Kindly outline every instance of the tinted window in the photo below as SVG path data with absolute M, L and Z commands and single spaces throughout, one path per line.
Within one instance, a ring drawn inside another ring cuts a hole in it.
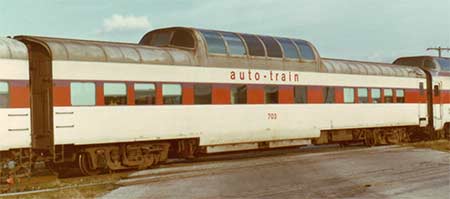
M 181 104 L 182 90 L 182 88 L 180 84 L 164 84 L 162 85 L 163 103 L 166 104 Z
M 224 33 L 221 33 L 223 37 L 227 43 L 229 52 L 232 55 L 246 55 L 246 51 L 244 45 L 242 41 L 236 34 L 232 33 L 228 33 L 222 32 Z
M 156 91 L 155 86 L 154 84 L 142 83 L 137 83 L 134 85 L 135 95 L 135 104 L 138 105 L 142 105 L 155 104 L 155 99 Z
M 159 32 L 154 34 L 153 33 L 152 38 L 150 44 L 152 46 L 168 46 L 170 41 L 171 33 L 172 32 Z
M 220 35 L 216 32 L 210 31 L 201 31 L 206 41 L 208 50 L 209 53 L 213 53 L 226 54 L 226 50 L 225 46 L 224 41 Z
M 334 88 L 332 87 L 324 87 L 323 90 L 324 103 L 334 103 L 335 95 Z
M 190 48 L 194 48 L 194 40 L 190 32 L 179 30 L 174 33 L 171 43 L 172 45 L 177 46 L 185 47 Z
M 126 84 L 124 83 L 104 83 L 104 99 L 105 105 L 126 105 L 127 103 L 127 91 Z
M 424 84 L 425 83 L 421 82 L 419 84 L 420 95 L 424 95 L 425 93 L 424 88 Z
M 211 85 L 203 84 L 197 84 L 199 85 L 194 85 L 194 104 L 211 104 L 212 100 L 211 91 Z
M 264 87 L 265 93 L 265 104 L 273 104 L 278 103 L 278 86 L 268 85 Z
M 243 37 L 248 48 L 249 52 L 250 55 L 255 56 L 265 56 L 265 51 L 263 45 L 257 37 L 253 35 L 242 34 L 241 36 Z
M 9 86 L 7 82 L 0 82 L 0 108 L 5 108 L 9 107 Z
M 366 88 L 358 88 L 358 103 L 368 103 L 368 89 Z
M 404 91 L 403 89 L 396 89 L 396 102 L 399 103 L 403 103 L 405 102 L 405 98 Z
M 354 88 L 344 88 L 344 103 L 354 103 L 355 101 L 355 97 Z
M 272 57 L 277 57 L 281 58 L 282 57 L 282 53 L 281 48 L 277 42 L 276 41 L 276 40 L 271 37 L 264 36 L 260 36 L 261 40 L 263 41 L 265 46 L 266 46 L 267 52 L 267 56 Z
M 95 105 L 96 101 L 96 98 L 95 83 L 89 82 L 72 82 L 70 83 L 71 97 L 71 105 L 76 106 L 78 106 Z
M 277 38 L 278 42 L 279 41 L 283 48 L 284 53 L 284 57 L 287 58 L 298 59 L 299 57 L 297 50 L 297 49 L 292 41 L 288 39 L 284 38 Z
M 310 47 L 306 41 L 300 40 L 294 40 L 300 50 L 301 57 L 304 59 L 310 60 L 314 60 L 315 58 L 314 52 L 312 48 Z
M 378 89 L 375 88 L 371 89 L 372 104 L 373 103 L 381 103 L 381 89 Z
M 231 104 L 246 104 L 247 102 L 247 89 L 246 85 L 233 85 L 230 90 L 231 92 Z
M 393 103 L 393 93 L 392 89 L 383 89 L 384 93 L 384 103 Z
M 295 103 L 307 103 L 307 87 L 305 86 L 295 86 L 294 89 L 294 97 Z
M 450 71 L 450 59 L 440 58 L 436 58 L 437 61 L 441 67 L 441 70 Z
M 434 85 L 434 96 L 439 96 L 440 94 L 439 86 L 438 85 Z

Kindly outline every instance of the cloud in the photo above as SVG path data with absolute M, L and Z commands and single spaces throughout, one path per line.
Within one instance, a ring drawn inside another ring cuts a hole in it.
M 151 29 L 151 25 L 147 17 L 148 16 L 137 16 L 129 15 L 125 16 L 123 15 L 115 14 L 110 17 L 103 20 L 103 25 L 99 32 L 100 33 L 124 32 L 143 30 L 149 30 Z

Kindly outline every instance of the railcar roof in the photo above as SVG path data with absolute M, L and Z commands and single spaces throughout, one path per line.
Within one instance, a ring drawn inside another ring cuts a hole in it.
M 170 48 L 160 48 L 128 43 L 109 42 L 71 39 L 54 38 L 35 36 L 16 36 L 15 39 L 26 41 L 35 42 L 46 47 L 53 60 L 89 61 L 100 62 L 113 62 L 132 63 L 155 64 L 172 64 L 191 65 L 193 62 L 192 58 L 188 53 L 181 50 Z
M 349 60 L 336 59 L 322 58 L 323 66 L 323 72 L 334 73 L 356 74 L 369 75 L 395 76 L 406 77 L 424 77 L 425 74 L 420 68 L 412 66 L 394 65 L 393 64 L 372 62 L 359 61 Z
M 21 42 L 10 38 L 0 38 L 0 58 L 9 59 L 21 59 L 25 60 L 28 58 L 26 45 Z

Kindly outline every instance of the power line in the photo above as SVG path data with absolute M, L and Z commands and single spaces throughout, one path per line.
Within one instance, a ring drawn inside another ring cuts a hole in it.
M 450 48 L 441 48 L 440 46 L 436 48 L 428 48 L 425 50 L 429 51 L 430 50 L 434 50 L 438 51 L 439 58 L 440 57 L 442 57 L 442 51 L 449 51 L 450 53 Z

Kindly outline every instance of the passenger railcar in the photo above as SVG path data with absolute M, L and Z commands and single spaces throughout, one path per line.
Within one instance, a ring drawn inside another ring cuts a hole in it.
M 12 150 L 31 150 L 30 160 L 44 159 L 57 169 L 76 166 L 83 174 L 90 175 L 106 170 L 118 170 L 132 168 L 147 168 L 165 161 L 170 157 L 192 158 L 199 154 L 296 146 L 313 144 L 364 142 L 368 145 L 397 143 L 429 135 L 437 123 L 437 129 L 442 129 L 448 120 L 448 111 L 443 111 L 443 105 L 448 103 L 447 85 L 445 78 L 433 81 L 432 76 L 437 76 L 423 68 L 410 66 L 321 58 L 314 46 L 305 40 L 190 28 L 175 27 L 157 30 L 147 33 L 138 44 L 132 44 L 27 36 L 18 36 L 9 41 L 28 49 L 28 57 L 24 54 L 19 62 L 22 71 L 20 79 L 29 83 L 31 110 L 25 102 L 22 112 L 23 116 L 24 135 L 31 133 L 31 138 L 21 139 L 25 144 L 31 142 L 31 146 L 15 144 L 2 148 L 2 164 L 17 162 L 17 155 L 6 155 Z M 2 73 L 6 79 L 14 77 L 10 74 Z M 5 114 L 15 110 L 7 106 Z M 11 94 L 10 105 L 16 103 Z M 12 64 L 10 73 L 17 73 Z M 23 99 L 28 98 L 28 93 L 23 92 Z M 431 94 L 431 88 L 435 88 L 435 94 Z M 8 62 L 14 59 L 6 57 Z

